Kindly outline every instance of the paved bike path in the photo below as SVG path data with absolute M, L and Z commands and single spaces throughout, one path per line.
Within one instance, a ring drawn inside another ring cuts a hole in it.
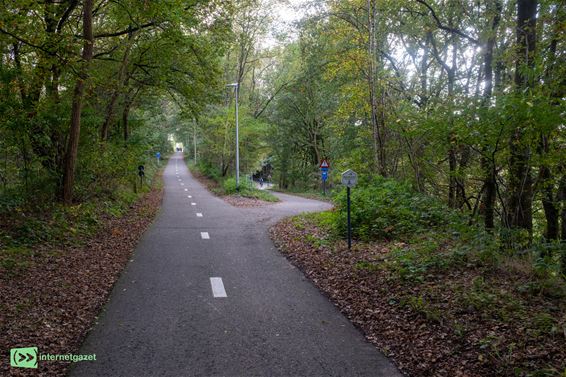
M 81 353 L 97 353 L 96 361 L 76 363 L 70 372 L 72 376 L 401 376 L 396 368 L 370 344 L 352 324 L 294 267 L 277 251 L 268 236 L 267 227 L 282 217 L 306 211 L 327 210 L 327 203 L 281 194 L 282 202 L 255 209 L 236 208 L 209 193 L 188 171 L 180 152 L 170 159 L 164 172 L 165 192 L 163 206 L 158 217 L 139 243 L 131 261 L 118 281 L 100 318 L 82 346 Z

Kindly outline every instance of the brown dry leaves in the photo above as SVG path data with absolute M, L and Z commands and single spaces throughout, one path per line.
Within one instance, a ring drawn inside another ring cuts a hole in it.
M 229 196 L 223 196 L 222 199 L 231 205 L 236 207 L 243 208 L 248 208 L 263 207 L 267 205 L 271 205 L 276 203 L 271 202 L 267 202 L 259 199 L 251 198 L 244 197 L 236 195 L 231 195 Z
M 344 240 L 334 244 L 328 244 L 312 241 L 326 238 L 324 233 L 311 222 L 305 220 L 298 227 L 292 219 L 287 219 L 271 228 L 271 236 L 278 247 L 292 263 L 302 270 L 365 335 L 367 339 L 394 361 L 401 371 L 412 376 L 470 376 L 515 375 L 515 371 L 521 370 L 518 375 L 525 375 L 524 370 L 541 370 L 552 364 L 557 371 L 566 366 L 566 342 L 563 336 L 538 336 L 535 343 L 525 339 L 525 324 L 516 319 L 501 320 L 463 306 L 460 296 L 472 290 L 473 279 L 482 272 L 473 269 L 449 270 L 442 274 L 431 275 L 422 283 L 407 283 L 401 281 L 389 271 L 378 267 L 373 269 L 359 268 L 358 263 L 362 261 L 379 262 L 389 251 L 392 243 L 354 244 L 352 250 L 348 251 Z M 515 284 L 502 274 L 493 273 L 489 281 L 490 287 L 511 290 L 510 285 Z M 550 305 L 535 298 L 529 298 L 526 308 L 534 313 L 543 305 Z M 423 303 L 417 299 L 410 302 L 406 299 L 424 297 Z
M 9 348 L 37 346 L 40 353 L 62 354 L 78 352 L 81 342 L 104 304 L 116 280 L 128 261 L 140 237 L 158 212 L 163 194 L 162 190 L 153 190 L 141 199 L 122 218 L 108 218 L 96 236 L 86 241 L 85 245 L 74 248 L 63 248 L 57 247 L 36 251 L 30 259 L 28 269 L 15 276 L 0 273 L 0 351 L 3 356 L 0 366 L 0 375 L 22 376 L 29 375 L 30 370 L 9 367 Z M 42 361 L 32 375 L 49 376 L 64 376 L 69 363 Z

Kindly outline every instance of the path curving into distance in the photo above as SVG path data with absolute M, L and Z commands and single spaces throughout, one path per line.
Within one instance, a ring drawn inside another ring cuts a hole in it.
M 401 376 L 397 369 L 367 341 L 357 329 L 294 267 L 275 248 L 268 235 L 268 227 L 281 218 L 307 211 L 328 210 L 329 204 L 313 200 L 277 193 L 283 202 L 263 207 L 250 209 L 233 207 L 210 193 L 192 177 L 183 160 L 182 153 L 176 153 L 169 161 L 164 173 L 165 191 L 163 206 L 158 217 L 142 238 L 129 264 L 116 284 L 108 302 L 81 349 L 81 354 L 96 353 L 96 361 L 76 363 L 71 369 L 70 376 L 307 376 Z

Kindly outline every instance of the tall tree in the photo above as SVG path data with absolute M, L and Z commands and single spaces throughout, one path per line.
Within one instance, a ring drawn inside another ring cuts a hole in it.
M 483 106 L 486 110 L 490 108 L 493 91 L 493 64 L 494 52 L 499 24 L 501 19 L 502 5 L 499 0 L 490 1 L 487 7 L 487 13 L 490 17 L 489 33 L 485 44 L 483 60 L 484 68 L 484 79 Z M 494 215 L 496 200 L 496 166 L 495 155 L 496 151 L 490 148 L 487 139 L 482 147 L 481 166 L 484 173 L 484 180 L 485 192 L 482 199 L 484 222 L 486 230 L 495 228 Z
M 73 93 L 70 129 L 64 163 L 62 194 L 63 201 L 67 204 L 71 204 L 73 197 L 73 189 L 80 134 L 81 118 L 85 83 L 88 78 L 89 66 L 93 56 L 94 45 L 93 22 L 93 0 L 85 0 L 83 7 L 83 36 L 84 42 L 82 54 L 82 62 L 74 89 Z
M 532 234 L 532 210 L 533 182 L 531 168 L 531 150 L 529 137 L 527 131 L 528 125 L 518 124 L 513 131 L 509 143 L 510 154 L 509 161 L 509 197 L 507 207 L 506 225 L 511 228 L 525 229 Z M 517 51 L 514 81 L 516 86 L 516 91 L 520 97 L 528 90 L 533 88 L 535 82 L 533 72 L 536 55 L 536 42 L 537 0 L 517 0 L 517 16 L 516 35 Z

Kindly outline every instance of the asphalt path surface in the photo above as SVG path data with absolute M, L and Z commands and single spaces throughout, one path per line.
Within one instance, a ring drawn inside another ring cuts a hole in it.
M 179 152 L 170 159 L 164 172 L 165 192 L 163 206 L 158 217 L 139 243 L 132 259 L 115 286 L 108 303 L 81 348 L 81 354 L 96 353 L 96 361 L 75 363 L 71 371 L 72 376 L 401 376 L 396 368 L 368 342 L 356 328 L 294 267 L 276 250 L 268 235 L 268 227 L 281 218 L 307 211 L 320 211 L 330 207 L 327 203 L 278 193 L 281 203 L 253 209 L 233 207 L 211 194 L 191 176 Z

